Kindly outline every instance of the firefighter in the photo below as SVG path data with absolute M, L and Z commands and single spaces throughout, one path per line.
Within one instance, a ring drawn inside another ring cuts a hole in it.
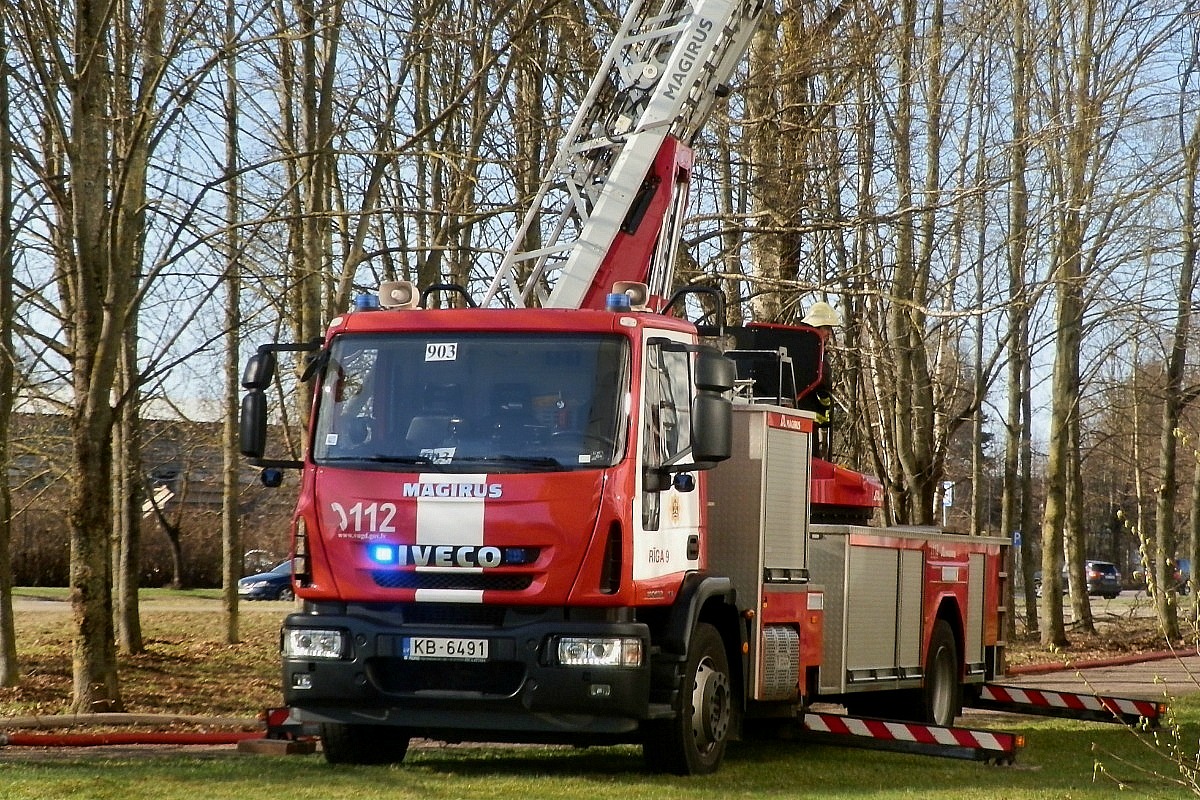
M 818 301 L 811 306 L 801 322 L 806 325 L 817 329 L 821 338 L 821 363 L 819 381 L 799 399 L 801 407 L 817 414 L 814 448 L 814 454 L 827 460 L 832 458 L 831 417 L 833 404 L 832 389 L 832 374 L 829 357 L 829 348 L 832 342 L 833 328 L 841 325 L 840 315 L 825 301 Z

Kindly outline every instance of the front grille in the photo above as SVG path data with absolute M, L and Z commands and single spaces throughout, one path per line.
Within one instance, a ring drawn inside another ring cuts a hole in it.
M 371 680 L 383 691 L 392 694 L 412 694 L 431 691 L 458 692 L 508 697 L 516 693 L 524 681 L 525 671 L 523 664 L 510 661 L 492 661 L 480 663 L 467 663 L 440 661 L 407 661 L 396 658 L 371 658 L 367 665 Z
M 528 588 L 533 580 L 530 574 L 493 572 L 467 573 L 421 572 L 407 570 L 378 570 L 372 572 L 372 577 L 376 585 L 382 588 L 397 589 L 483 590 L 498 591 L 522 591 Z
M 416 603 L 405 607 L 402 612 L 403 624 L 450 626 L 483 626 L 498 627 L 503 624 L 506 612 L 504 606 L 473 604 L 424 603 Z

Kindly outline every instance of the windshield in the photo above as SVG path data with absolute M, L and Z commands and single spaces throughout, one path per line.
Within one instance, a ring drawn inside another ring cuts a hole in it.
M 334 339 L 322 376 L 312 452 L 316 463 L 355 462 L 365 468 L 418 468 L 424 471 L 469 472 L 535 471 L 594 468 L 613 465 L 622 453 L 625 426 L 621 403 L 628 380 L 627 346 L 620 337 L 579 335 L 436 333 L 432 334 L 343 335 Z

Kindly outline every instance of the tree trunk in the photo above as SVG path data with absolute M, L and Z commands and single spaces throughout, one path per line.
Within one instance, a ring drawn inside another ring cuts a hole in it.
M 1030 441 L 1029 420 L 1025 412 L 1029 405 L 1029 382 L 1028 333 L 1030 300 L 1026 277 L 1029 240 L 1029 199 L 1026 177 L 1030 147 L 1028 136 L 1031 97 L 1029 88 L 1030 56 L 1026 44 L 1029 21 L 1029 0 L 1012 0 L 1012 77 L 1011 81 L 1012 133 L 1009 149 L 1008 234 L 1007 258 L 1009 299 L 1007 343 L 1008 365 L 1008 393 L 1005 426 L 1006 433 L 1001 516 L 1002 533 L 1007 536 L 1018 530 L 1022 538 L 1018 551 L 1024 593 L 1025 625 L 1030 634 L 1039 632 L 1033 554 L 1037 540 L 1031 527 L 1030 498 L 1027 490 L 1028 460 L 1021 459 Z M 1015 634 L 1015 614 L 1009 614 L 1009 635 Z
M 1085 633 L 1094 634 L 1095 630 L 1088 590 L 1085 562 L 1087 558 L 1086 541 L 1083 526 L 1083 494 L 1081 466 L 1080 425 L 1079 413 L 1075 413 L 1070 420 L 1068 488 L 1068 515 L 1064 545 L 1068 554 L 1067 560 L 1072 578 L 1070 582 L 1070 597 L 1075 625 Z
M 1185 176 L 1183 194 L 1184 206 L 1182 218 L 1183 263 L 1194 279 L 1197 259 L 1200 254 L 1200 177 L 1200 117 L 1194 117 L 1191 132 L 1184 146 L 1184 168 Z M 1188 619 L 1194 623 L 1200 619 L 1200 595 L 1196 573 L 1200 551 L 1200 464 L 1194 469 L 1191 497 L 1192 509 L 1188 529 L 1187 555 L 1189 562 L 1188 590 L 1189 606 Z M 1184 84 L 1185 91 L 1200 70 L 1200 52 L 1193 38 L 1193 47 Z
M 140 580 L 140 529 L 143 492 L 139 414 L 136 402 L 131 399 L 120 406 L 114 430 L 113 508 L 114 622 L 119 651 L 128 654 L 142 653 L 144 648 L 140 624 L 138 596 Z M 118 380 L 118 393 L 130 398 L 137 394 L 131 382 L 136 380 L 136 338 L 132 325 L 126 333 L 122 364 Z
M 234 44 L 237 33 L 237 6 L 234 0 L 227 0 L 225 11 L 225 38 L 227 49 L 224 59 L 226 143 L 225 159 L 226 201 L 225 326 L 224 415 L 222 435 L 223 460 L 221 489 L 222 519 L 222 601 L 225 620 L 225 640 L 228 645 L 240 642 L 237 583 L 241 575 L 240 515 L 239 511 L 240 483 L 239 413 L 240 367 L 239 345 L 242 317 L 240 312 L 241 284 L 240 264 L 241 246 L 238 224 L 240 217 L 241 185 L 238 175 L 239 158 L 238 139 L 239 131 L 237 58 Z
M 932 240 L 929 217 L 916 211 L 918 206 L 933 208 L 935 198 L 916 199 L 914 158 L 918 139 L 914 134 L 916 109 L 915 88 L 920 78 L 917 67 L 917 0 L 903 0 L 900 5 L 902 20 L 898 55 L 899 70 L 893 142 L 896 161 L 898 215 L 895 228 L 896 250 L 892 296 L 887 312 L 887 356 L 894 362 L 893 406 L 889 411 L 895 455 L 903 475 L 903 485 L 907 500 L 897 521 L 913 524 L 935 524 L 934 507 L 938 487 L 933 455 L 934 397 L 926 347 L 926 298 L 928 262 Z M 939 148 L 938 114 L 931 110 L 926 145 L 929 149 Z M 932 171 L 923 187 L 937 186 L 936 159 L 923 167 Z M 931 58 L 932 80 L 937 83 L 940 53 Z M 936 93 L 930 101 L 937 109 Z
M 10 459 L 9 437 L 15 378 L 14 358 L 6 356 L 15 352 L 13 345 L 13 184 L 12 179 L 13 153 L 7 70 L 0 70 L 0 355 L 0 379 L 0 475 L 8 476 Z M 12 600 L 13 577 L 11 551 L 12 506 L 9 481 L 3 478 L 0 482 L 0 686 L 16 686 L 20 678 Z M 0 52 L 7 52 L 8 38 L 4 14 L 0 14 Z
M 1178 545 L 1176 531 L 1177 469 L 1177 437 L 1184 401 L 1184 382 L 1196 280 L 1195 272 L 1197 256 L 1197 187 L 1200 170 L 1200 123 L 1194 123 L 1187 141 L 1182 142 L 1184 167 L 1181 229 L 1183 248 L 1177 287 L 1175 324 L 1167 357 L 1159 453 L 1160 482 L 1156 506 L 1155 531 L 1156 609 L 1164 634 L 1173 640 L 1179 637 L 1180 629 L 1177 608 L 1177 589 L 1174 578 L 1176 549 Z M 1193 549 L 1189 540 L 1189 552 Z
M 123 710 L 118 681 L 112 613 L 109 531 L 111 523 L 111 492 L 94 488 L 111 486 L 111 411 L 105 403 L 98 407 L 78 409 L 72 418 L 74 462 L 72 474 L 69 507 L 71 567 L 70 572 L 70 597 L 74 627 L 72 654 L 73 671 L 72 714 Z
M 71 175 L 70 214 L 73 263 L 64 266 L 74 401 L 70 423 L 73 453 L 68 515 L 71 560 L 70 595 L 74 623 L 72 712 L 120 710 L 121 706 L 112 622 L 110 529 L 112 464 L 111 443 L 113 416 L 110 399 L 131 287 L 126 272 L 114 279 L 109 258 L 109 133 L 111 74 L 106 40 L 109 30 L 108 4 L 76 0 L 74 51 L 79 61 L 75 66 L 76 79 L 71 96 L 71 140 L 65 144 Z
M 1069 416 L 1073 411 L 1077 381 L 1071 369 L 1073 337 L 1069 335 L 1065 317 L 1064 300 L 1060 298 L 1059 327 L 1052 384 L 1050 434 L 1046 473 L 1046 495 L 1041 532 L 1042 554 L 1041 642 L 1049 646 L 1065 646 L 1068 642 L 1063 621 L 1062 582 L 1060 568 L 1064 561 L 1063 543 L 1067 517 L 1067 484 L 1069 449 Z

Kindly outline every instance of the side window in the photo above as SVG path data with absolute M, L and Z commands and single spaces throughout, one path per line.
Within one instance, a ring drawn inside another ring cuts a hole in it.
M 643 465 L 652 469 L 675 463 L 688 453 L 691 446 L 691 354 L 683 350 L 668 349 L 660 344 L 652 343 L 647 352 L 646 388 L 642 412 L 643 428 Z M 659 526 L 661 492 L 643 490 L 643 529 L 656 530 Z
M 690 413 L 691 406 L 690 353 L 668 350 L 653 344 L 649 351 L 649 370 L 647 375 L 646 406 L 644 410 L 646 454 L 647 463 L 653 467 L 673 463 L 690 449 L 691 422 Z
M 342 351 L 328 360 L 321 387 L 321 414 L 316 431 L 316 457 L 345 455 L 371 445 L 374 431 L 374 369 L 378 354 L 377 348 Z

